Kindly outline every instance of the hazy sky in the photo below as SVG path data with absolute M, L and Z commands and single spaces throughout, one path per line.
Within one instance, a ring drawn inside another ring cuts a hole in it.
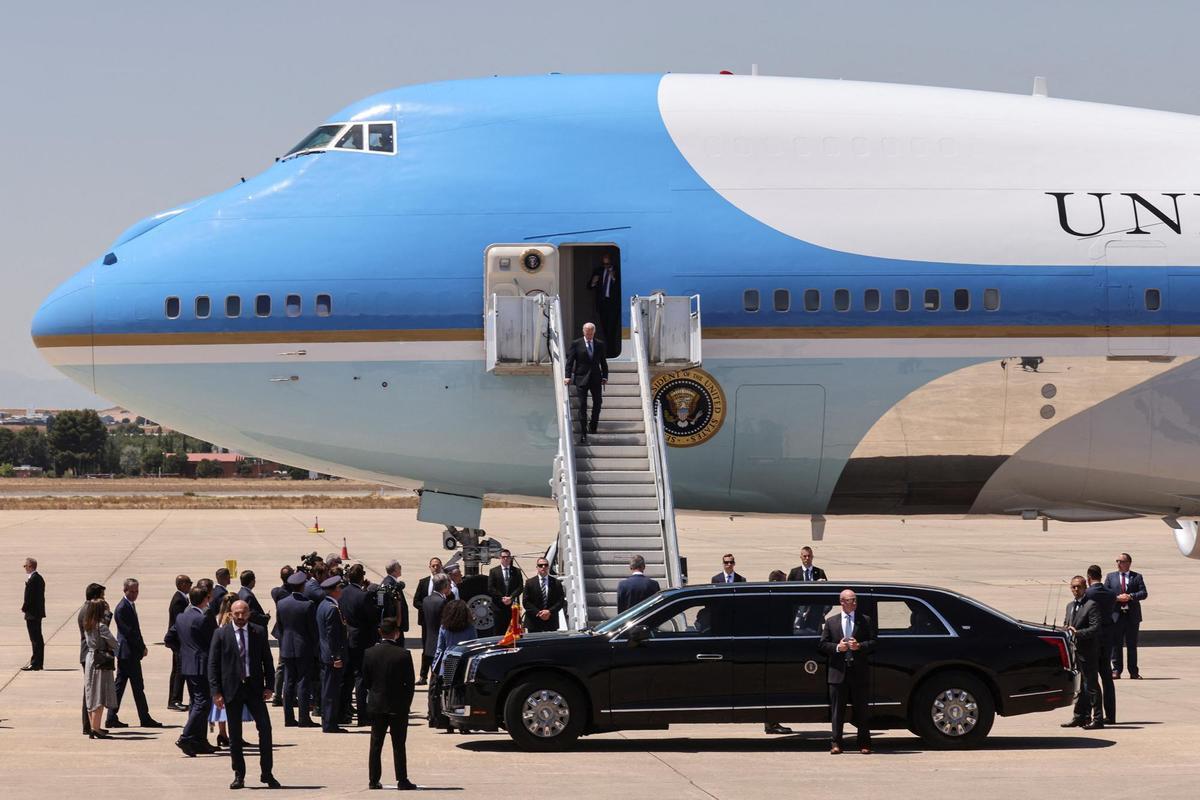
M 28 338 L 31 315 L 54 286 L 99 254 L 129 225 L 150 214 L 217 191 L 264 169 L 327 115 L 373 92 L 408 84 L 494 74 L 630 72 L 749 72 L 755 62 L 763 74 L 913 83 L 1028 93 L 1035 75 L 1046 75 L 1051 95 L 1200 114 L 1200 6 L 1192 2 L 1085 2 L 845 0 L 839 3 L 776 0 L 548 2 L 324 2 L 268 0 L 208 0 L 204 2 L 60 0 L 56 2 L 6 4 L 0 36 L 0 355 L 0 407 L 100 403 L 44 364 Z

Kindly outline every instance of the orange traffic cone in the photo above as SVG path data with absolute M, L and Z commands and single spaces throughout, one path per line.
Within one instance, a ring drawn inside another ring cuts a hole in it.
M 340 555 L 343 560 L 349 560 L 349 556 L 345 537 L 344 537 Z
M 511 620 L 507 631 L 503 638 L 498 642 L 498 646 L 513 646 L 518 641 L 525 632 L 521 625 L 520 620 L 521 610 L 519 605 L 515 603 L 511 607 Z

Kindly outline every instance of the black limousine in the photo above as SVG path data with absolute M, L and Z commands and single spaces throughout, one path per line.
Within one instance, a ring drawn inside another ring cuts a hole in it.
M 870 657 L 872 729 L 907 728 L 937 748 L 967 748 L 980 745 L 998 715 L 1009 716 L 1066 707 L 1073 701 L 1075 675 L 1066 633 L 1051 627 L 1018 621 L 961 594 L 926 586 L 865 583 L 775 583 L 696 586 L 664 591 L 592 630 L 525 635 L 515 647 L 498 648 L 496 638 L 465 642 L 446 654 L 444 706 L 452 725 L 463 730 L 506 730 L 522 750 L 567 749 L 580 735 L 625 729 L 665 729 L 672 723 L 828 723 L 826 659 L 817 649 L 822 620 L 838 608 L 838 592 L 849 587 L 859 595 L 858 611 L 876 620 L 879 643 Z

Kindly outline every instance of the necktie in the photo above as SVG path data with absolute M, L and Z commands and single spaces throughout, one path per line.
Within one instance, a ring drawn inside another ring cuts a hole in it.
M 543 597 L 543 602 L 544 604 L 548 603 L 548 582 L 544 577 L 541 581 L 541 589 Z
M 726 583 L 731 583 L 733 582 L 733 578 L 732 574 L 731 574 L 726 573 Z
M 506 592 L 509 584 L 509 572 L 506 567 L 503 571 L 503 578 Z
M 1126 574 L 1122 572 L 1121 575 L 1121 592 L 1125 594 L 1127 590 L 1126 587 Z
M 587 340 L 586 343 L 587 350 L 589 358 L 593 357 L 592 356 L 592 342 L 589 340 Z
M 611 283 L 613 274 L 611 266 L 605 270 L 605 275 L 604 279 L 605 287 L 604 296 L 608 299 L 611 295 Z
M 239 654 L 239 677 L 244 681 L 247 676 L 245 667 L 246 657 L 245 628 L 239 628 L 235 630 L 237 637 Z
M 806 568 L 805 573 L 805 581 L 812 582 L 812 577 L 811 568 Z

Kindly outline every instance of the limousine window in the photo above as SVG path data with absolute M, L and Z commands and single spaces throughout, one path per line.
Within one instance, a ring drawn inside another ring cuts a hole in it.
M 772 593 L 772 607 L 769 634 L 773 636 L 819 636 L 822 623 L 834 607 L 838 606 L 838 595 L 834 593 L 817 595 L 782 594 Z
M 932 636 L 943 636 L 950 635 L 945 626 L 926 604 L 913 599 L 891 598 L 878 598 L 876 602 L 876 614 L 879 636 L 902 636 L 909 635 Z
M 667 595 L 659 593 L 630 608 L 618 615 L 596 626 L 595 632 L 605 634 L 621 630 L 633 619 L 642 615 L 652 608 L 660 604 L 666 599 Z
M 690 599 L 672 604 L 649 617 L 644 624 L 650 629 L 651 639 L 668 639 L 705 636 L 733 636 L 732 613 L 732 597 L 707 596 Z

